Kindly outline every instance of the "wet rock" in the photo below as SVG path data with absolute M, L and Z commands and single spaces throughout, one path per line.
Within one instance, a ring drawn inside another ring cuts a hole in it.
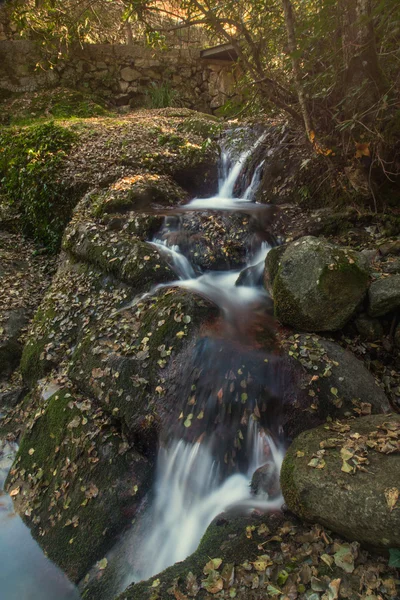
M 17 387 L 9 390 L 0 391 L 0 409 L 7 408 L 12 408 L 18 405 L 23 399 L 27 392 L 26 388 Z
M 291 415 L 285 428 L 293 436 L 308 428 L 325 422 L 327 418 L 342 418 L 347 416 L 385 413 L 390 411 L 390 405 L 384 392 L 378 385 L 374 378 L 361 361 L 356 358 L 352 353 L 344 349 L 336 343 L 314 335 L 297 334 L 284 341 L 284 350 L 302 371 L 298 373 L 297 398 L 292 401 L 291 407 L 297 406 L 303 410 L 290 413 L 290 404 L 286 409 Z
M 275 303 L 275 314 L 282 323 L 307 331 L 326 331 L 341 329 L 353 315 L 364 297 L 368 286 L 368 271 L 363 258 L 360 254 L 349 249 L 339 247 L 317 238 L 305 237 L 289 245 L 280 259 L 276 275 L 270 270 L 266 278 L 274 278 L 273 295 Z M 271 269 L 271 258 L 266 266 Z
M 201 271 L 238 269 L 244 267 L 247 261 L 247 249 L 254 242 L 254 250 L 260 249 L 261 241 L 256 239 L 249 230 L 249 217 L 245 215 L 240 215 L 221 213 L 202 213 L 194 212 L 183 215 L 180 219 L 168 219 L 160 235 L 161 239 L 166 241 L 169 246 L 178 246 L 180 250 L 190 261 L 196 267 Z
M 284 460 L 281 475 L 282 490 L 288 508 L 303 519 L 319 523 L 346 538 L 379 550 L 400 547 L 400 511 L 396 507 L 399 495 L 400 467 L 400 419 L 398 415 L 378 415 L 327 425 L 302 433 L 291 445 Z
M 372 283 L 368 293 L 369 306 L 368 311 L 371 317 L 377 317 L 385 315 L 400 308 L 400 275 L 393 275 L 388 277 L 382 278 Z
M 74 582 L 78 581 L 95 561 L 101 559 L 118 534 L 131 522 L 139 503 L 149 487 L 153 465 L 130 445 L 108 415 L 100 410 L 92 401 L 69 388 L 64 388 L 45 401 L 34 395 L 38 415 L 28 422 L 16 459 L 6 482 L 6 486 L 14 501 L 16 510 L 20 513 L 50 558 L 60 566 Z
M 360 336 L 364 339 L 368 341 L 374 341 L 378 340 L 383 337 L 384 333 L 383 327 L 381 323 L 378 319 L 374 319 L 365 314 L 361 314 L 355 321 L 355 325 Z
M 247 267 L 243 269 L 238 278 L 235 284 L 237 286 L 247 286 L 251 287 L 255 286 L 262 285 L 263 277 L 263 264 L 259 262 L 259 264 L 252 266 Z
M 252 491 L 256 496 L 265 497 L 271 499 L 278 496 L 280 492 L 279 472 L 275 463 L 271 461 L 257 469 L 253 475 L 251 482 L 251 487 Z

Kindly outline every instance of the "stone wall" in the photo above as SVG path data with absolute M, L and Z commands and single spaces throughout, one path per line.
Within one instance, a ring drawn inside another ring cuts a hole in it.
M 10 93 L 40 90 L 60 85 L 101 95 L 117 106 L 129 105 L 134 107 L 146 104 L 150 90 L 162 86 L 168 88 L 177 104 L 208 112 L 218 109 L 236 94 L 236 66 L 231 62 L 200 59 L 200 50 L 191 48 L 162 51 L 136 45 L 89 44 L 71 50 L 68 57 L 51 69 L 43 69 L 37 66 L 41 61 L 40 52 L 30 40 L 1 40 L 0 45 L 0 98 Z

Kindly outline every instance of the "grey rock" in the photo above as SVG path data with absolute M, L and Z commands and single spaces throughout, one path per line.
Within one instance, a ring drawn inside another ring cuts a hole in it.
M 333 331 L 342 328 L 354 314 L 366 294 L 369 276 L 366 258 L 355 251 L 331 244 L 322 239 L 309 236 L 291 243 L 279 259 L 279 266 L 271 267 L 272 258 L 267 261 L 266 267 L 269 272 L 266 276 L 267 280 L 273 278 L 273 293 L 276 317 L 283 323 L 304 331 Z
M 385 315 L 400 308 L 400 275 L 393 275 L 389 277 L 379 279 L 371 284 L 368 295 L 369 305 L 368 311 L 370 316 L 377 317 Z
M 343 460 L 340 451 L 345 446 L 349 446 L 354 439 L 350 435 L 358 434 L 366 440 L 371 433 L 378 431 L 385 436 L 384 423 L 390 423 L 390 427 L 400 427 L 400 415 L 364 417 L 343 423 L 346 427 L 331 425 L 325 425 L 302 433 L 291 445 L 284 460 L 281 473 L 281 481 L 282 491 L 288 508 L 303 519 L 318 523 L 349 539 L 379 550 L 400 547 L 400 509 L 391 510 L 385 495 L 390 490 L 398 487 L 400 479 L 400 453 L 386 454 L 366 446 L 368 463 L 364 471 L 356 469 L 354 473 L 342 472 Z M 326 448 L 322 459 L 324 463 L 314 461 L 314 468 L 310 463 L 321 450 L 321 445 Z M 347 463 L 352 466 L 358 463 L 349 459 Z

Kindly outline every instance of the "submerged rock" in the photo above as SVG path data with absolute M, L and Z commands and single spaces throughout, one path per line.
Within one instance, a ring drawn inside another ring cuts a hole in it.
M 314 237 L 306 237 L 290 244 L 281 256 L 278 250 L 268 255 L 266 263 L 266 276 L 267 286 L 272 284 L 272 288 L 275 305 L 275 314 L 281 322 L 301 330 L 312 331 L 332 331 L 342 328 L 353 315 L 366 294 L 368 283 L 368 271 L 362 256 L 350 249 L 340 247 Z
M 400 548 L 400 511 L 398 507 L 400 472 L 400 417 L 396 415 L 376 415 L 348 421 L 334 422 L 303 433 L 292 443 L 284 460 L 281 475 L 282 490 L 288 508 L 303 519 L 318 523 L 347 538 L 377 549 Z
M 368 292 L 369 307 L 368 311 L 371 317 L 377 317 L 385 315 L 400 308 L 400 275 L 393 275 L 388 277 L 382 278 L 372 283 Z

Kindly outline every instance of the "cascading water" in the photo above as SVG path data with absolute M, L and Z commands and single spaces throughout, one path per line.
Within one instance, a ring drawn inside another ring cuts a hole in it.
M 278 481 L 283 455 L 282 449 L 261 426 L 254 414 L 247 417 L 247 429 L 243 441 L 247 448 L 247 464 L 230 474 L 218 453 L 220 442 L 216 431 L 209 431 L 205 440 L 195 441 L 167 437 L 159 450 L 152 505 L 139 519 L 131 534 L 131 539 L 141 538 L 140 553 L 133 557 L 129 573 L 125 577 L 121 590 L 134 581 L 148 578 L 187 556 L 195 550 L 208 525 L 217 515 L 234 507 L 246 510 L 257 508 L 261 510 L 279 509 L 282 503 Z M 261 286 L 235 285 L 241 271 L 207 272 L 197 276 L 194 268 L 176 245 L 169 246 L 165 240 L 156 239 L 151 242 L 166 258 L 178 276 L 178 280 L 158 287 L 178 287 L 193 290 L 219 306 L 226 322 L 231 324 L 243 320 L 243 314 L 250 315 L 255 305 L 267 309 L 269 297 Z M 227 166 L 230 162 L 225 152 L 222 157 L 222 172 L 226 171 L 218 195 L 207 199 L 195 199 L 182 208 L 183 215 L 185 210 L 240 211 L 245 203 L 247 212 L 251 212 L 255 206 L 252 201 L 260 179 L 262 164 L 258 166 L 249 185 L 242 198 L 233 198 L 233 191 L 248 157 L 263 140 L 262 135 L 251 148 L 242 154 L 228 171 Z M 272 481 L 271 491 L 255 496 L 251 494 L 250 481 L 254 472 L 264 465 L 268 466 Z M 263 242 L 255 254 L 249 257 L 248 268 L 259 264 L 261 270 L 270 247 Z M 216 362 L 221 359 L 221 349 L 228 355 L 232 365 L 236 361 L 228 342 L 228 351 L 224 346 L 215 348 Z M 205 411 L 215 411 L 215 403 L 211 403 L 208 396 Z M 210 396 L 205 384 L 203 395 Z M 240 336 L 234 324 L 234 335 Z M 240 356 L 236 370 L 240 372 Z M 204 418 L 198 412 L 196 418 Z M 221 386 L 225 385 L 223 376 Z

